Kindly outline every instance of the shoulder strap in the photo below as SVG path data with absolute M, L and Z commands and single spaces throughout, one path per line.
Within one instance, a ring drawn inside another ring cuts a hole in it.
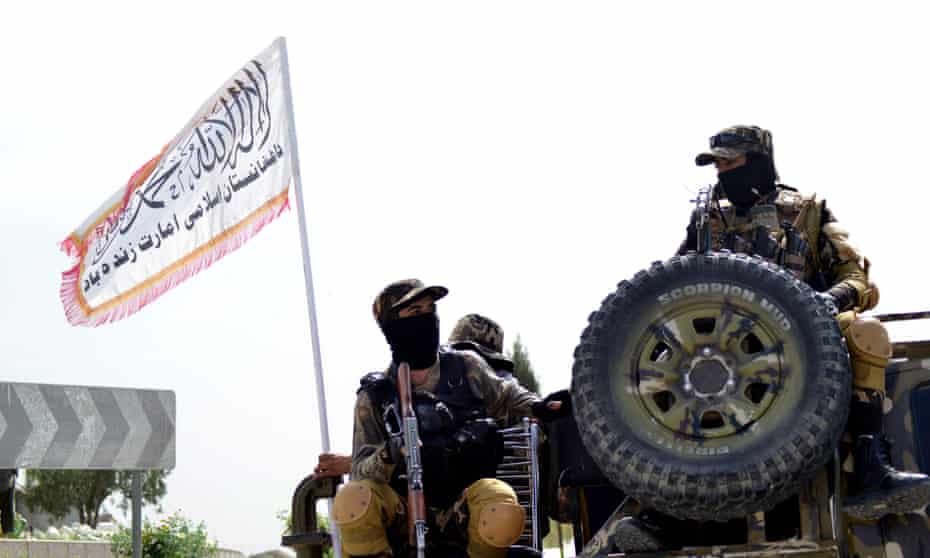
M 370 399 L 373 407 L 380 410 L 388 403 L 394 399 L 397 391 L 394 382 L 385 372 L 378 371 L 366 374 L 360 381 L 360 386 L 356 393 L 364 391 L 368 393 Z
M 463 383 L 465 379 L 465 364 L 463 358 L 459 355 L 457 351 L 447 346 L 444 346 L 439 348 L 440 372 L 440 376 L 438 384 L 436 387 L 436 395 L 439 396 L 451 393 L 457 387 Z
M 462 351 L 447 348 L 440 350 L 440 378 L 435 392 L 437 397 L 462 409 L 475 410 L 484 409 L 484 402 L 474 391 L 466 376 L 466 361 Z
M 812 258 L 817 268 L 821 267 L 819 248 L 819 243 L 823 206 L 823 201 L 818 201 L 815 194 L 802 196 L 800 203 L 800 210 L 796 219 L 793 225 L 803 236 L 811 252 Z

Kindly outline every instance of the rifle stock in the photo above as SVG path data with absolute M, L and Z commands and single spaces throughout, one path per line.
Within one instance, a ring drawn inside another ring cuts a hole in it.
M 398 388 L 401 410 L 405 452 L 407 485 L 408 489 L 407 502 L 409 541 L 411 545 L 416 547 L 418 558 L 425 558 L 426 510 L 422 479 L 423 473 L 420 451 L 420 440 L 417 421 L 412 402 L 412 391 L 409 365 L 404 361 L 398 367 Z

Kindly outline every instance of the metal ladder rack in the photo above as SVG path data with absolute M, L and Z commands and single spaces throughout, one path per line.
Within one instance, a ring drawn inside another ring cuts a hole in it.
M 510 484 L 517 494 L 519 503 L 526 511 L 526 521 L 519 543 L 542 552 L 542 531 L 538 515 L 539 481 L 539 460 L 540 428 L 538 424 L 524 417 L 519 425 L 500 430 L 504 446 L 504 456 L 496 472 L 496 478 Z

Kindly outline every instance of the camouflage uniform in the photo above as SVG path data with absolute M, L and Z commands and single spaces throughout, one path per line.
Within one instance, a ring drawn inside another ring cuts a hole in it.
M 455 349 L 472 351 L 482 357 L 501 379 L 513 380 L 514 362 L 502 353 L 504 333 L 500 325 L 489 318 L 478 314 L 468 314 L 460 319 L 453 328 L 448 340 L 448 345 Z M 340 476 L 350 472 L 351 465 L 343 463 L 351 461 L 351 456 L 336 454 L 320 454 L 314 473 L 315 478 L 320 478 Z
M 847 429 L 855 435 L 856 476 L 849 484 L 855 495 L 843 504 L 848 514 L 871 520 L 887 513 L 905 512 L 927 504 L 930 477 L 897 471 L 889 464 L 887 443 L 882 440 L 882 404 L 885 394 L 885 370 L 891 355 L 890 339 L 883 325 L 873 318 L 862 318 L 859 313 L 873 308 L 878 302 L 878 291 L 868 278 L 869 262 L 849 241 L 848 236 L 823 201 L 776 183 L 778 177 L 774 165 L 771 133 L 756 126 L 736 126 L 723 130 L 710 139 L 711 151 L 697 155 L 698 166 L 718 162 L 719 180 L 712 193 L 710 216 L 699 232 L 694 213 L 678 254 L 698 249 L 723 250 L 757 256 L 782 267 L 817 290 L 828 305 L 833 305 L 848 347 L 853 374 L 854 399 Z M 595 538 L 595 546 L 605 547 L 612 543 L 625 553 L 666 550 L 675 544 L 676 520 L 648 509 L 637 517 L 611 518 Z
M 334 519 L 340 530 L 345 551 L 349 556 L 390 555 L 389 534 L 406 525 L 404 501 L 390 484 L 396 468 L 389 446 L 389 437 L 381 412 L 373 402 L 370 392 L 363 389 L 359 393 L 355 409 L 353 453 L 351 479 L 337 494 L 334 506 Z M 508 547 L 518 539 L 523 529 L 525 514 L 511 486 L 497 479 L 481 478 L 468 485 L 452 506 L 441 509 L 430 508 L 428 516 L 436 529 L 446 532 L 450 525 L 465 531 L 468 555 L 477 558 L 506 556 Z M 429 397 L 444 388 L 438 383 L 443 376 L 443 363 L 453 364 L 460 370 L 464 388 L 482 402 L 487 415 L 502 424 L 510 421 L 513 416 L 529 416 L 540 399 L 514 382 L 505 381 L 496 376 L 484 361 L 473 353 L 448 349 L 442 351 L 422 383 L 413 386 L 415 396 Z M 447 291 L 440 287 L 425 287 L 417 279 L 392 283 L 377 297 L 372 311 L 383 331 L 388 321 L 399 319 L 398 311 L 418 298 L 429 296 L 435 300 L 444 296 Z M 392 363 L 386 373 L 387 378 L 396 378 L 396 365 Z M 430 497 L 430 485 L 424 482 L 428 504 Z
M 467 364 L 466 378 L 473 392 L 486 402 L 488 415 L 502 424 L 508 424 L 513 417 L 531 416 L 531 405 L 539 400 L 537 396 L 521 387 L 518 383 L 505 381 L 498 377 L 481 358 L 468 351 L 455 351 Z M 394 465 L 385 463 L 387 434 L 379 412 L 374 409 L 367 393 L 363 391 L 358 394 L 354 418 L 353 462 L 351 473 L 352 479 L 370 479 L 387 483 L 392 476 Z M 440 368 L 437 360 L 424 384 L 414 387 L 415 392 L 434 393 L 440 374 Z M 396 372 L 392 365 L 388 370 L 388 375 L 393 377 Z
M 885 369 L 891 356 L 891 342 L 884 326 L 873 318 L 862 318 L 858 313 L 873 308 L 878 301 L 878 289 L 868 280 L 868 261 L 848 242 L 848 237 L 824 203 L 813 196 L 805 196 L 779 185 L 769 198 L 760 202 L 774 218 L 764 220 L 791 223 L 805 241 L 807 252 L 787 253 L 781 248 L 785 237 L 783 228 L 770 229 L 773 251 L 763 255 L 755 251 L 754 233 L 761 225 L 753 214 L 737 215 L 733 206 L 723 199 L 710 215 L 711 249 L 759 255 L 772 262 L 782 265 L 800 279 L 815 285 L 827 285 L 832 292 L 841 292 L 852 305 L 836 316 L 848 344 L 854 375 L 853 387 L 861 400 L 871 397 L 885 398 Z M 684 253 L 695 246 L 686 240 L 679 253 Z M 872 342 L 864 346 L 859 340 L 862 335 L 867 335 Z
M 455 324 L 448 340 L 449 345 L 458 350 L 469 350 L 478 353 L 494 370 L 503 379 L 513 379 L 514 364 L 512 360 L 503 354 L 504 331 L 498 323 L 488 317 L 475 313 L 465 315 Z
M 714 191 L 709 222 L 709 249 L 726 250 L 758 256 L 786 269 L 818 291 L 835 307 L 840 328 L 846 340 L 853 376 L 854 399 L 847 428 L 856 437 L 853 452 L 857 471 L 850 483 L 851 497 L 844 503 L 847 513 L 863 519 L 876 519 L 887 513 L 901 513 L 926 505 L 930 494 L 930 477 L 898 471 L 891 467 L 882 428 L 883 403 L 885 398 L 885 371 L 891 356 L 891 342 L 887 331 L 879 320 L 859 315 L 878 304 L 878 290 L 868 277 L 869 261 L 849 241 L 849 235 L 822 201 L 775 182 L 777 177 L 772 156 L 773 146 L 770 132 L 754 126 L 735 126 L 724 130 L 711 138 L 711 150 L 696 157 L 697 165 L 706 165 L 718 160 L 729 162 L 741 156 L 745 157 L 745 172 L 735 184 L 744 184 L 744 189 L 727 190 L 740 195 L 754 191 L 759 197 L 743 199 L 742 205 L 720 197 L 727 186 L 723 176 L 741 165 L 721 166 L 720 181 Z M 693 216 L 679 254 L 698 247 L 698 233 Z M 759 176 L 770 178 L 773 186 L 769 192 Z
M 891 355 L 890 339 L 883 325 L 875 319 L 859 317 L 859 313 L 873 308 L 878 301 L 878 290 L 868 277 L 869 262 L 848 239 L 848 233 L 839 224 L 824 202 L 813 195 L 805 196 L 786 186 L 777 185 L 775 190 L 763 198 L 748 212 L 739 212 L 728 200 L 717 198 L 707 225 L 710 229 L 711 250 L 724 250 L 755 255 L 783 267 L 818 290 L 836 293 L 845 306 L 837 318 L 848 344 L 854 375 L 854 386 L 860 398 L 876 397 L 883 398 L 885 389 L 884 372 Z M 694 221 L 688 226 L 688 234 L 679 251 L 679 255 L 695 249 L 697 242 Z M 868 336 L 870 343 L 860 342 L 863 335 Z

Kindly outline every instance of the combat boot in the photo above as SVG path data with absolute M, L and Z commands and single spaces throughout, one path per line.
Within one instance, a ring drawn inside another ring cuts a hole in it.
M 845 499 L 843 508 L 846 513 L 855 518 L 866 520 L 876 520 L 887 514 L 905 513 L 927 506 L 930 501 L 930 477 L 923 474 L 898 471 L 891 465 L 889 455 L 890 444 L 884 436 L 877 434 L 862 434 L 856 437 L 854 452 L 854 463 L 855 471 L 849 484 L 849 496 Z

